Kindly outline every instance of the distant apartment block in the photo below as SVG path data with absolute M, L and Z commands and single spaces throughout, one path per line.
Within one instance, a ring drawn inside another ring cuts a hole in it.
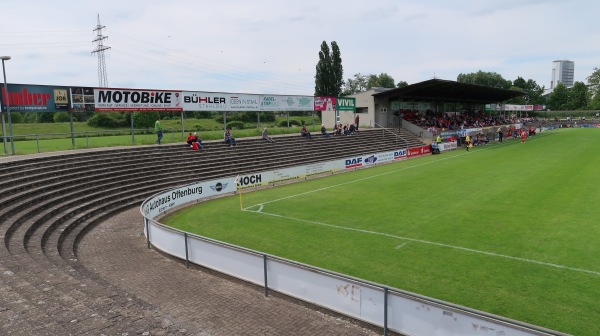
M 564 60 L 558 60 L 553 61 L 552 74 L 551 89 L 554 89 L 559 83 L 563 83 L 568 88 L 572 87 L 574 83 L 574 61 Z

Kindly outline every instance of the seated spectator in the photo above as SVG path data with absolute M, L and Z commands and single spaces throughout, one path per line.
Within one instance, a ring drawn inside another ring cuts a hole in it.
M 342 125 L 341 123 L 339 124 L 334 127 L 334 132 L 335 130 L 334 134 L 337 135 L 341 135 L 342 133 Z
M 193 143 L 192 141 L 191 149 L 194 150 L 198 150 L 199 148 L 199 143 L 195 141 Z
M 478 139 L 479 144 L 487 144 L 489 143 L 489 139 L 488 138 L 485 134 L 481 134 L 479 138 Z
M 311 135 L 309 131 L 307 130 L 306 125 L 303 125 L 300 132 L 302 137 L 308 137 L 310 140 L 311 136 Z
M 224 139 L 225 143 L 230 145 L 231 146 L 229 147 L 236 146 L 236 142 L 235 138 L 233 138 L 229 129 L 227 128 L 224 134 Z
M 440 154 L 440 150 L 438 144 L 436 142 L 432 142 L 430 146 L 431 150 L 431 153 L 434 154 Z
M 356 129 L 354 124 L 350 124 L 348 128 L 349 134 L 351 135 L 355 133 Z
M 262 139 L 271 143 L 274 143 L 274 141 L 270 136 L 269 138 L 266 126 L 263 130 L 262 135 Z
M 343 134 L 347 136 L 349 135 L 348 124 L 347 124 L 343 126 Z
M 189 146 L 192 147 L 192 144 L 194 140 L 194 138 L 191 132 L 190 132 L 188 136 L 186 141 Z
M 327 130 L 324 124 L 322 124 L 321 130 L 321 134 L 323 134 L 326 138 L 330 138 L 331 136 L 327 131 Z
M 529 136 L 535 135 L 536 133 L 535 127 L 534 129 L 533 126 L 530 126 L 529 129 Z
M 193 142 L 198 144 L 198 146 L 201 150 L 202 148 L 203 150 L 202 139 L 198 137 L 197 133 L 194 133 L 193 136 Z

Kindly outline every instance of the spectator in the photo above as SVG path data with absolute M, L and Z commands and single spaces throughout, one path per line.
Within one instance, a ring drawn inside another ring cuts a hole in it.
M 192 143 L 194 142 L 194 137 L 192 133 L 190 132 L 188 136 L 186 141 L 187 145 L 190 145 L 188 146 L 192 147 Z
M 198 144 L 198 146 L 201 150 L 202 148 L 203 150 L 202 139 L 198 137 L 197 133 L 194 133 L 193 136 L 193 142 Z
M 503 135 L 504 135 L 503 131 L 501 127 L 499 127 L 497 131 L 499 139 L 499 142 L 502 143 L 503 139 Z
M 197 150 L 199 149 L 199 145 L 198 142 L 194 141 L 193 141 L 191 146 L 192 150 Z
M 431 153 L 434 154 L 440 154 L 440 151 L 439 146 L 436 142 L 432 142 L 430 146 L 431 149 Z
M 333 134 L 337 135 L 341 135 L 342 133 L 342 125 L 341 123 L 337 125 L 334 127 L 335 133 Z
M 323 134 L 326 138 L 330 138 L 331 136 L 327 131 L 327 130 L 324 124 L 322 124 L 321 130 L 321 134 Z
M 300 132 L 302 137 L 308 137 L 309 139 L 311 138 L 311 134 L 307 129 L 305 123 L 302 127 Z
M 359 119 L 360 119 L 358 114 L 356 114 L 354 122 L 355 122 L 355 127 L 357 132 L 359 129 Z
M 347 136 L 349 135 L 349 133 L 348 124 L 347 124 L 343 126 L 343 134 Z
M 236 142 L 235 138 L 233 138 L 229 129 L 227 128 L 224 134 L 224 139 L 225 143 L 230 145 L 231 146 L 229 147 L 236 146 Z
M 350 135 L 354 134 L 355 130 L 356 132 L 355 126 L 354 124 L 350 124 L 348 128 L 349 134 Z
M 157 144 L 161 144 L 161 140 L 163 136 L 163 130 L 162 126 L 160 122 L 160 117 L 158 117 L 155 123 L 155 130 L 157 134 Z
M 269 138 L 267 128 L 266 126 L 263 130 L 262 135 L 262 139 L 268 142 L 273 143 L 274 143 L 274 141 L 270 136 Z

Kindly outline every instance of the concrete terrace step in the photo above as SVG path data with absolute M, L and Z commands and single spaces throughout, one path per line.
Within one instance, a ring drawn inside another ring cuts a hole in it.
M 259 138 L 238 140 L 239 147 L 229 148 L 221 141 L 206 141 L 204 151 L 192 151 L 183 144 L 100 150 L 81 153 L 68 153 L 0 163 L 0 172 L 5 177 L 0 183 L 0 236 L 5 242 L 0 248 L 0 295 L 0 317 L 7 316 L 9 322 L 0 326 L 0 333 L 12 330 L 24 335 L 33 330 L 42 335 L 48 330 L 48 334 L 72 335 L 129 333 L 172 334 L 199 333 L 191 326 L 165 318 L 165 313 L 124 290 L 85 267 L 78 260 L 79 243 L 87 233 L 113 216 L 139 205 L 142 200 L 159 191 L 193 182 L 261 171 L 382 151 L 399 149 L 398 142 L 415 143 L 414 137 L 403 138 L 381 130 L 368 130 L 349 136 L 338 136 L 328 139 L 318 134 L 311 139 L 302 138 L 298 135 L 275 137 L 276 143 L 268 143 Z

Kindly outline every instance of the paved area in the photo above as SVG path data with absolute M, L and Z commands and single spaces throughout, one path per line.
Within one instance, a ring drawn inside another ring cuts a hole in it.
M 164 319 L 163 323 L 177 325 L 181 334 L 203 335 L 381 335 L 382 331 L 373 329 L 302 304 L 280 295 L 264 296 L 263 289 L 207 270 L 196 268 L 186 269 L 184 264 L 147 247 L 142 231 L 142 217 L 137 206 L 100 224 L 85 237 L 79 247 L 79 261 L 89 270 L 95 273 L 100 277 L 156 308 Z

